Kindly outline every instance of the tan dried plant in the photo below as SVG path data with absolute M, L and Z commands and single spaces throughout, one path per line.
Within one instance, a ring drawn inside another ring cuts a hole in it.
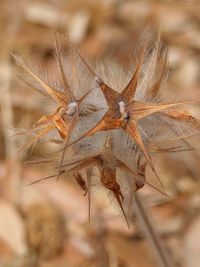
M 149 150 L 146 144 L 147 140 L 143 138 L 140 127 L 140 122 L 144 122 L 146 118 L 152 118 L 153 115 L 157 116 L 166 117 L 173 120 L 177 123 L 181 122 L 186 123 L 191 123 L 193 128 L 199 129 L 199 124 L 195 118 L 186 110 L 181 107 L 190 104 L 200 102 L 197 100 L 186 100 L 164 103 L 153 102 L 157 97 L 166 74 L 167 62 L 167 53 L 166 53 L 163 61 L 161 58 L 160 52 L 159 35 L 155 44 L 153 59 L 159 65 L 161 61 L 161 71 L 159 76 L 154 83 L 150 85 L 144 100 L 137 100 L 135 97 L 140 86 L 140 76 L 143 64 L 152 52 L 150 51 L 149 47 L 152 47 L 152 43 L 146 42 L 142 45 L 136 65 L 135 70 L 130 79 L 127 85 L 123 88 L 121 92 L 115 90 L 106 83 L 94 70 L 74 46 L 74 48 L 84 63 L 99 87 L 102 91 L 108 105 L 108 109 L 104 115 L 97 124 L 76 140 L 70 144 L 67 144 L 66 147 L 73 145 L 84 138 L 91 136 L 101 131 L 107 131 L 120 128 L 126 132 L 130 136 L 141 151 L 146 159 L 150 167 L 162 185 L 160 178 L 159 178 L 153 165 Z M 162 150 L 156 144 L 156 142 L 151 139 L 149 147 L 153 147 L 157 151 Z M 173 131 L 173 127 L 169 124 L 169 128 Z M 178 139 L 182 139 L 184 137 L 179 135 Z
M 93 167 L 98 167 L 100 184 L 105 188 L 112 191 L 128 225 L 128 217 L 123 206 L 124 197 L 120 185 L 124 183 L 123 178 L 117 177 L 117 169 L 123 170 L 134 182 L 134 191 L 138 190 L 145 184 L 166 195 L 164 192 L 145 179 L 145 171 L 148 164 L 162 185 L 162 183 L 153 165 L 151 153 L 169 153 L 183 151 L 192 149 L 186 143 L 185 138 L 199 133 L 199 122 L 190 112 L 187 106 L 199 102 L 198 100 L 187 100 L 162 102 L 160 95 L 160 89 L 167 75 L 167 51 L 163 57 L 160 41 L 160 34 L 156 39 L 143 41 L 136 60 L 134 72 L 124 72 L 123 76 L 127 82 L 125 86 L 118 86 L 118 81 L 115 86 L 111 85 L 94 70 L 71 42 L 67 39 L 74 56 L 72 61 L 68 61 L 68 72 L 72 71 L 76 80 L 85 67 L 84 75 L 96 86 L 88 88 L 83 94 L 82 86 L 77 88 L 82 97 L 77 98 L 74 93 L 65 70 L 65 59 L 62 55 L 60 43 L 56 33 L 56 54 L 62 81 L 62 91 L 51 86 L 32 72 L 20 58 L 15 56 L 18 65 L 38 82 L 54 100 L 58 106 L 54 113 L 44 116 L 34 124 L 33 128 L 26 131 L 35 135 L 23 148 L 27 147 L 53 130 L 57 131 L 63 140 L 62 156 L 56 169 L 57 173 L 35 181 L 32 184 L 47 180 L 61 175 L 65 177 L 72 175 L 88 197 L 90 207 L 90 191 Z M 87 112 L 81 113 L 81 103 L 88 97 L 94 104 L 90 106 L 90 113 L 95 116 L 89 117 Z M 116 140 L 109 133 L 113 130 L 120 134 Z M 72 150 L 67 152 L 67 160 L 64 165 L 66 148 L 73 145 Z M 123 159 L 119 157 L 123 147 L 126 149 Z M 111 80 L 116 80 L 112 72 L 107 74 Z M 101 137 L 96 133 L 102 133 L 106 141 L 102 143 Z M 47 163 L 53 160 L 48 159 L 37 163 Z M 84 170 L 87 174 L 87 182 L 82 174 Z M 94 154 L 93 151 L 97 144 L 101 144 Z M 137 158 L 137 153 L 140 155 L 137 164 L 133 164 Z M 78 58 L 81 67 L 74 63 Z M 99 120 L 99 110 L 104 113 Z M 112 150 L 118 146 L 117 154 Z M 89 149 L 86 137 L 89 137 Z M 176 145 L 180 140 L 180 146 Z M 123 132 L 123 137 L 119 136 Z M 91 138 L 96 137 L 95 141 Z M 103 102 L 103 109 L 101 104 Z
M 112 73 L 116 72 L 110 67 L 108 73 L 104 70 L 101 76 L 98 69 L 91 66 L 72 43 L 67 39 L 72 55 L 72 60 L 66 60 L 62 53 L 59 37 L 56 33 L 56 56 L 61 77 L 61 87 L 54 87 L 34 73 L 18 56 L 14 57 L 19 66 L 39 84 L 43 87 L 56 103 L 57 107 L 52 114 L 45 115 L 36 122 L 30 130 L 24 132 L 34 136 L 21 149 L 25 149 L 54 130 L 58 132 L 62 140 L 62 149 L 58 149 L 59 155 L 56 159 L 55 174 L 33 181 L 31 185 L 54 178 L 74 179 L 88 198 L 89 221 L 91 216 L 91 192 L 93 179 L 97 178 L 102 188 L 113 196 L 128 227 L 130 227 L 131 223 L 129 211 L 135 203 L 145 226 L 147 234 L 151 239 L 163 265 L 167 267 L 172 265 L 156 234 L 137 193 L 146 184 L 155 190 L 166 196 L 165 192 L 148 181 L 146 175 L 147 164 L 162 184 L 152 161 L 152 154 L 159 153 L 172 153 L 194 149 L 188 143 L 186 139 L 192 136 L 199 135 L 200 125 L 198 119 L 194 117 L 190 110 L 191 105 L 200 103 L 198 99 L 190 99 L 174 101 L 163 99 L 161 89 L 167 76 L 167 51 L 163 50 L 160 41 L 160 34 L 155 38 L 142 40 L 139 51 L 132 63 L 135 67 L 119 73 L 119 68 L 117 68 L 116 76 Z M 36 161 L 34 163 L 55 163 L 55 158 Z M 78 81 L 81 74 L 87 81 L 86 85 Z M 85 102 L 86 109 L 81 109 L 82 102 Z M 78 91 L 78 96 L 74 91 Z

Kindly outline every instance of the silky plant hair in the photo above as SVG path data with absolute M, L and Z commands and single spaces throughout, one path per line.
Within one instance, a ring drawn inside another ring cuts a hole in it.
M 43 157 L 31 163 L 51 163 L 52 169 L 52 175 L 36 180 L 32 184 L 50 179 L 69 178 L 75 179 L 77 183 L 83 191 L 84 195 L 88 195 L 89 207 L 89 217 L 90 219 L 91 193 L 92 185 L 96 182 L 111 194 L 129 228 L 135 192 L 139 190 L 145 185 L 162 194 L 167 195 L 164 190 L 162 180 L 154 166 L 152 155 L 162 153 L 171 153 L 190 150 L 191 148 L 187 143 L 188 138 L 199 134 L 199 123 L 198 118 L 194 117 L 190 111 L 192 106 L 200 102 L 195 99 L 171 99 L 161 92 L 168 74 L 167 63 L 168 51 L 161 45 L 160 34 L 150 36 L 142 35 L 134 52 L 130 57 L 129 64 L 121 66 L 113 62 L 93 66 L 70 41 L 68 37 L 55 33 L 55 57 L 57 64 L 53 79 L 43 71 L 38 71 L 23 60 L 17 55 L 12 55 L 20 69 L 19 77 L 38 91 L 46 98 L 53 102 L 52 110 L 49 114 L 45 114 L 34 123 L 31 129 L 18 130 L 16 134 L 25 136 L 28 141 L 20 148 L 19 152 L 29 148 L 42 140 L 55 143 L 57 147 L 57 153 L 53 155 L 44 152 Z M 160 184 L 159 188 L 149 182 L 145 173 L 148 166 Z M 69 48 L 64 48 L 66 43 Z

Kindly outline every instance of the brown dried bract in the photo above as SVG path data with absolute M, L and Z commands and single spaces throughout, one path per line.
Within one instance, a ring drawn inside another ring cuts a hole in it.
M 139 176 L 143 178 L 143 181 L 139 179 L 136 179 L 135 184 L 136 188 L 136 192 L 137 191 L 143 187 L 145 185 L 146 175 L 145 175 L 147 164 L 146 162 L 142 164 L 141 163 L 141 154 L 138 158 L 136 166 L 137 168 L 137 172 Z

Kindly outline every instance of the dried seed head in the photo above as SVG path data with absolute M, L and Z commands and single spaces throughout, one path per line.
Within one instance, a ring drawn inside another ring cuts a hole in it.
M 187 106 L 199 102 L 198 100 L 167 101 L 161 98 L 161 87 L 167 77 L 167 51 L 163 57 L 160 42 L 160 34 L 155 41 L 145 39 L 138 51 L 138 55 L 133 62 L 135 67 L 131 67 L 129 71 L 122 72 L 121 68 L 101 67 L 102 75 L 88 63 L 73 44 L 68 39 L 70 50 L 66 65 L 63 55 L 58 35 L 56 35 L 56 56 L 60 73 L 60 87 L 52 86 L 28 68 L 20 59 L 16 58 L 23 71 L 27 72 L 51 97 L 58 106 L 53 113 L 44 116 L 34 124 L 33 128 L 26 132 L 34 137 L 27 143 L 26 147 L 53 131 L 57 131 L 63 141 L 63 146 L 57 174 L 41 179 L 44 180 L 72 174 L 89 199 L 92 176 L 92 171 L 95 166 L 98 171 L 98 176 L 102 186 L 113 194 L 128 224 L 128 216 L 124 206 L 125 194 L 123 188 L 124 180 L 119 176 L 120 171 L 124 173 L 123 177 L 127 177 L 132 187 L 131 193 L 140 189 L 146 184 L 166 195 L 158 188 L 148 182 L 145 175 L 147 163 L 162 185 L 152 161 L 151 152 L 167 153 L 188 150 L 184 147 L 171 145 L 172 142 L 180 141 L 189 136 L 199 134 L 199 121 L 188 111 Z M 82 176 L 82 172 L 86 173 L 90 170 L 90 175 Z M 67 151 L 67 161 L 64 165 L 65 157 L 65 151 Z M 75 144 L 69 153 L 67 148 Z M 140 164 L 140 157 L 142 157 L 144 163 Z M 118 70 L 115 77 L 114 69 Z M 137 160 L 137 154 L 141 155 Z

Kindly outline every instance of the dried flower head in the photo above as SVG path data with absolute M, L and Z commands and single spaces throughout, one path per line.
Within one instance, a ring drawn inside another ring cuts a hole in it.
M 34 124 L 32 129 L 25 131 L 24 134 L 32 134 L 35 136 L 25 144 L 18 152 L 26 148 L 36 142 L 43 137 L 47 135 L 51 131 L 56 129 L 60 136 L 64 141 L 64 145 L 66 145 L 80 115 L 88 115 L 88 113 L 92 113 L 97 111 L 97 107 L 93 105 L 89 105 L 88 109 L 86 109 L 81 113 L 80 107 L 82 103 L 85 99 L 90 93 L 92 89 L 90 89 L 78 99 L 75 96 L 72 89 L 69 84 L 65 71 L 61 52 L 61 48 L 60 43 L 58 39 L 58 34 L 55 34 L 55 53 L 59 68 L 62 80 L 61 83 L 61 88 L 56 88 L 49 85 L 45 80 L 41 78 L 29 69 L 28 67 L 18 56 L 14 55 L 13 56 L 15 60 L 18 65 L 41 85 L 56 103 L 57 107 L 54 113 L 46 115 L 42 117 Z M 61 157 L 61 166 L 64 160 L 65 150 L 64 150 Z M 58 177 L 59 177 L 60 170 L 59 168 Z M 75 66 L 71 66 L 74 70 Z
M 177 122 L 192 123 L 194 128 L 198 129 L 199 125 L 194 117 L 186 110 L 178 107 L 197 102 L 192 100 L 186 100 L 164 103 L 159 103 L 157 97 L 166 72 L 167 52 L 161 66 L 161 71 L 159 76 L 153 84 L 149 83 L 145 98 L 141 100 L 137 99 L 138 91 L 141 86 L 140 77 L 142 70 L 143 63 L 147 61 L 151 53 L 150 64 L 155 63 L 159 64 L 161 60 L 159 39 L 159 36 L 155 44 L 153 52 L 149 49 L 153 46 L 151 42 L 145 41 L 140 50 L 135 70 L 127 84 L 121 91 L 115 90 L 104 81 L 85 60 L 75 47 L 75 49 L 85 64 L 101 90 L 106 100 L 108 107 L 108 109 L 104 115 L 95 126 L 69 145 L 73 145 L 84 138 L 91 136 L 100 131 L 107 131 L 120 128 L 130 135 L 133 140 L 142 152 L 148 163 L 160 182 L 162 184 L 156 172 L 152 162 L 151 157 L 146 144 L 147 140 L 142 134 L 143 130 L 141 126 L 149 119 L 153 121 L 155 119 L 159 116 L 158 120 L 162 121 L 162 117 L 171 119 Z M 156 148 L 156 143 L 150 135 L 152 145 Z M 173 130 L 173 125 L 169 125 L 169 128 Z M 151 122 L 146 124 L 151 128 Z M 148 128 L 146 131 L 148 136 Z
M 90 216 L 90 191 L 94 168 L 98 169 L 98 178 L 102 186 L 113 194 L 128 225 L 129 221 L 124 201 L 126 196 L 123 188 L 127 178 L 129 182 L 128 190 L 133 194 L 146 184 L 165 195 L 163 191 L 147 181 L 145 173 L 148 164 L 158 180 L 162 183 L 153 165 L 151 153 L 169 153 L 190 150 L 191 148 L 184 139 L 199 133 L 199 122 L 189 111 L 188 106 L 200 102 L 196 100 L 163 101 L 160 90 L 167 76 L 167 52 L 163 52 L 160 43 L 160 34 L 157 38 L 143 40 L 134 63 L 135 69 L 131 66 L 129 70 L 118 72 L 115 78 L 114 70 L 103 68 L 102 76 L 90 65 L 68 39 L 72 60 L 65 63 L 66 58 L 62 56 L 60 43 L 56 34 L 56 55 L 61 77 L 61 86 L 57 88 L 51 86 L 30 70 L 22 60 L 15 56 L 17 63 L 44 88 L 57 104 L 57 108 L 52 114 L 44 116 L 34 124 L 33 128 L 26 132 L 35 135 L 23 148 L 27 147 L 53 130 L 59 133 L 63 141 L 63 147 L 60 151 L 62 155 L 56 168 L 57 173 L 35 181 L 31 184 L 57 177 L 73 177 L 89 200 L 89 218 Z M 85 105 L 82 110 L 82 104 L 85 100 Z M 78 92 L 79 98 L 74 92 Z M 53 161 L 48 159 L 44 162 Z M 65 158 L 66 151 L 68 156 Z

